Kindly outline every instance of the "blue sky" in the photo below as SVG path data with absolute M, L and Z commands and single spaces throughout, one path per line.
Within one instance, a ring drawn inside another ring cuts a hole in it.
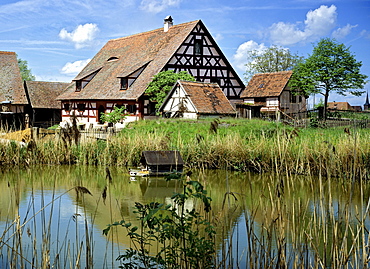
M 246 52 L 253 49 L 261 49 L 275 45 L 288 48 L 293 52 L 305 57 L 312 52 L 313 44 L 323 37 L 333 37 L 350 48 L 357 60 L 362 62 L 362 72 L 370 77 L 370 0 L 337 0 L 331 1 L 309 0 L 286 0 L 282 1 L 252 0 L 223 1 L 219 0 L 136 0 L 0 0 L 0 51 L 15 51 L 21 59 L 26 60 L 37 80 L 44 81 L 71 81 L 81 69 L 100 49 L 108 40 L 163 27 L 163 19 L 168 15 L 172 16 L 175 24 L 201 19 L 216 40 L 219 46 L 240 76 L 244 77 L 244 66 L 247 61 Z M 363 105 L 366 96 L 356 97 L 350 95 L 344 97 L 332 94 L 329 101 L 347 101 L 352 105 Z M 370 92 L 370 82 L 364 88 Z M 317 95 L 314 102 L 318 102 L 321 96 Z M 310 98 L 311 104 L 314 98 Z

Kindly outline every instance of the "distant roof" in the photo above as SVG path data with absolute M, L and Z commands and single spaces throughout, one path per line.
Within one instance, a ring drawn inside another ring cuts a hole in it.
M 23 87 L 23 83 L 20 71 L 18 64 L 17 57 L 15 52 L 10 52 L 0 51 L 0 102 L 7 101 L 12 101 L 11 104 L 28 104 L 25 92 Z
M 198 113 L 203 114 L 233 114 L 237 113 L 217 83 L 191 82 L 193 81 L 178 81 L 173 90 L 169 93 L 168 97 L 169 97 L 178 84 L 183 88 L 188 96 L 195 107 Z
M 183 160 L 179 151 L 143 151 L 142 153 L 142 157 L 143 157 L 147 165 L 182 165 L 184 164 Z
M 147 32 L 137 34 L 108 41 L 105 45 L 78 75 L 75 80 L 82 79 L 90 75 L 99 70 L 93 79 L 79 92 L 75 92 L 75 82 L 67 90 L 57 98 L 63 100 L 71 99 L 87 100 L 118 100 L 122 99 L 131 100 L 136 100 L 144 93 L 147 86 L 154 76 L 162 70 L 179 47 L 185 40 L 197 24 L 202 22 L 199 20 L 196 21 L 174 25 L 166 32 L 161 28 Z M 111 89 L 117 89 L 120 82 L 118 78 L 128 76 L 142 67 L 146 67 L 128 90 L 122 91 Z
M 242 93 L 240 98 L 257 97 L 275 97 L 280 96 L 282 92 L 286 86 L 292 74 L 292 71 L 280 71 L 282 72 L 263 73 L 259 73 L 254 75 Z
M 327 103 L 328 109 L 347 110 L 351 110 L 353 109 L 351 105 L 347 102 L 329 102 Z
M 58 82 L 54 82 L 32 81 L 25 81 L 25 87 L 28 93 L 29 100 L 32 108 L 38 108 L 61 109 L 61 102 L 56 100 L 57 96 L 61 94 L 67 87 L 71 83 Z

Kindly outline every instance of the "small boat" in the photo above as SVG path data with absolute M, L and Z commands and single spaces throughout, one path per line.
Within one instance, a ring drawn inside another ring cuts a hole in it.
M 129 169 L 129 173 L 131 177 L 142 176 L 142 177 L 149 176 L 150 171 L 145 169 Z

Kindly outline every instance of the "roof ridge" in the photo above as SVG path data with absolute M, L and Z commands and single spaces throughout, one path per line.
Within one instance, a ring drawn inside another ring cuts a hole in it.
M 13 55 L 17 54 L 15 52 L 7 51 L 0 51 L 0 54 L 4 54 Z
M 254 75 L 263 75 L 274 74 L 287 73 L 291 73 L 294 71 L 292 70 L 286 70 L 284 71 L 269 72 L 261 73 L 257 73 Z
M 126 36 L 113 39 L 111 39 L 107 42 L 114 41 L 119 41 L 130 38 L 136 37 L 142 35 L 150 34 L 154 32 L 161 31 L 163 31 L 163 27 L 161 28 L 159 28 L 152 30 L 147 31 L 134 34 Z M 173 25 L 174 26 L 170 27 L 170 31 L 173 28 L 177 28 L 179 27 L 188 25 L 193 24 L 196 22 L 198 23 L 201 20 L 194 20 L 194 21 L 182 23 L 181 24 Z

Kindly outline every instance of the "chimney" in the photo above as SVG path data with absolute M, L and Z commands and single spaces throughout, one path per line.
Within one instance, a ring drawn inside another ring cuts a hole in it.
M 171 16 L 167 16 L 164 20 L 164 32 L 168 32 L 169 28 L 173 26 L 173 20 Z

